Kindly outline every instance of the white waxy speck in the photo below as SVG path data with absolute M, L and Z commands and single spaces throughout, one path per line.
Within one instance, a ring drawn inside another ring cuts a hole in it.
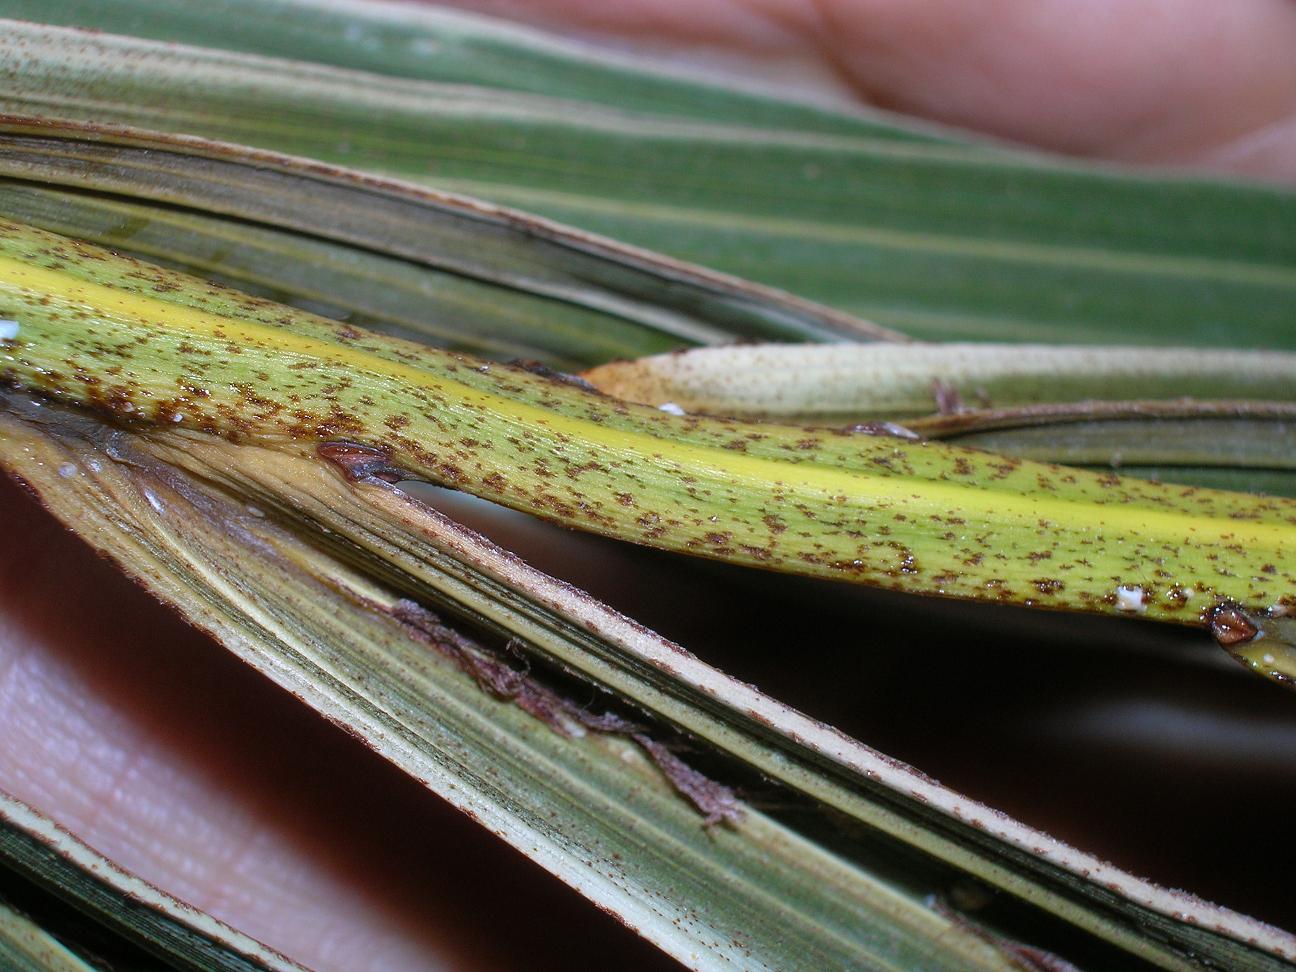
M 1275 656 L 1267 653 L 1262 656 L 1262 662 L 1267 665 L 1272 665 L 1275 661 Z
M 66 479 L 76 476 L 79 470 L 75 464 L 70 462 L 65 462 L 59 466 L 57 471 L 59 476 Z
M 161 501 L 151 490 L 145 489 L 143 493 L 150 506 L 159 514 L 164 513 L 165 509 Z
M 0 319 L 0 340 L 14 340 L 18 335 L 20 328 L 19 321 L 12 319 Z
M 102 466 L 98 460 L 95 459 L 91 459 L 86 463 L 92 472 L 97 473 L 102 472 Z
M 251 505 L 246 506 L 247 513 L 255 518 L 265 518 L 265 513 L 258 507 Z
M 179 423 L 183 422 L 184 418 L 183 414 L 177 412 L 172 414 L 171 421 L 174 423 Z
M 686 415 L 685 409 L 673 402 L 667 402 L 658 406 L 659 410 L 673 415 L 680 416 Z
M 1119 611 L 1142 613 L 1147 609 L 1143 588 L 1136 586 L 1121 586 L 1116 589 L 1116 606 Z

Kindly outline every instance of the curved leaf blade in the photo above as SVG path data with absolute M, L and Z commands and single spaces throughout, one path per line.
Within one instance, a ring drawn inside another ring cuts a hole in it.
M 922 337 L 1248 346 L 1293 347 L 1289 323 L 1296 309 L 1296 195 L 1274 188 L 1132 174 L 954 145 L 680 121 L 489 89 L 461 89 L 316 65 L 13 23 L 0 35 L 0 68 L 10 72 L 0 111 L 129 124 L 219 138 L 362 168 L 510 205 L 785 289 Z
M 199 972 L 303 972 L 302 967 L 220 921 L 189 906 L 121 868 L 32 807 L 0 791 L 0 859 L 16 872 L 174 967 Z
M 1178 892 L 1156 888 L 944 789 L 921 774 L 794 712 L 567 586 L 540 573 L 378 479 L 355 484 L 308 458 L 178 431 L 129 434 L 50 405 L 37 409 L 10 394 L 0 444 L 6 466 L 35 483 L 45 502 L 130 566 L 133 574 L 249 662 L 328 715 L 356 729 L 378 752 L 483 819 L 583 891 L 601 898 L 678 956 L 717 941 L 746 967 L 822 968 L 829 950 L 851 943 L 850 967 L 1015 966 L 1010 942 L 927 900 L 962 872 L 1011 893 L 1043 936 L 1051 913 L 1092 938 L 1080 951 L 1104 968 L 1122 959 L 1102 941 L 1162 968 L 1190 970 L 1201 956 L 1231 968 L 1275 969 L 1296 953 L 1292 936 Z M 827 855 L 800 837 L 769 854 L 792 834 L 748 806 L 743 824 L 706 835 L 696 815 L 639 764 L 595 738 L 561 739 L 509 704 L 486 697 L 459 669 L 445 666 L 380 607 L 398 597 L 418 597 L 553 662 L 780 783 L 865 826 Z M 657 869 L 694 868 L 698 852 L 706 875 L 749 858 L 748 878 L 664 890 Z M 768 882 L 787 865 L 808 881 L 765 922 L 748 909 L 769 909 Z M 846 917 L 839 937 L 791 933 L 833 914 Z M 603 801 L 579 780 L 622 779 L 626 795 Z M 649 814 L 667 833 L 639 824 L 624 831 L 625 814 Z M 526 752 L 491 752 L 513 729 Z M 913 951 L 900 959 L 893 946 L 912 932 Z M 501 776 L 482 771 L 503 756 L 508 768 Z M 882 937 L 870 935 L 870 909 L 883 925 Z M 320 580 L 332 594 L 312 610 Z M 628 838 L 619 862 L 609 853 Z
M 0 174 L 29 182 L 106 193 L 243 220 L 436 268 L 470 281 L 500 287 L 502 306 L 512 311 L 519 328 L 530 313 L 551 324 L 567 304 L 578 308 L 574 328 L 600 314 L 643 328 L 681 344 L 719 342 L 736 338 L 833 339 L 900 337 L 872 324 L 794 296 L 494 206 L 348 170 L 231 145 L 98 125 L 0 117 Z M 533 298 L 544 298 L 560 306 L 533 311 Z
M 429 573 L 420 556 L 384 564 L 377 550 L 318 541 L 319 531 L 291 530 L 284 504 L 308 519 L 362 513 L 368 503 L 348 501 L 355 488 L 318 463 L 241 445 L 189 453 L 184 439 L 154 442 L 11 397 L 0 414 L 0 463 L 27 480 L 49 506 L 125 565 L 131 574 L 265 675 L 355 733 L 390 761 L 689 966 L 767 969 L 1011 969 L 1011 962 L 884 870 L 869 870 L 747 805 L 731 824 L 709 828 L 627 739 L 590 732 L 554 732 L 508 698 L 490 694 L 410 624 L 412 596 L 429 597 L 400 574 L 405 565 Z M 230 473 L 249 482 L 279 481 L 271 495 L 231 494 L 219 481 Z M 378 544 L 422 546 L 419 526 L 402 530 L 395 520 Z M 502 646 L 487 617 L 455 622 Z M 158 460 L 177 444 L 186 458 L 180 468 Z M 303 472 L 305 489 L 286 494 L 277 489 Z M 405 513 L 425 522 L 433 518 L 406 501 Z M 58 475 L 70 463 L 79 471 L 74 477 Z M 261 516 L 247 511 L 254 497 Z
M 759 87 L 746 88 L 677 70 L 664 72 L 643 59 L 631 59 L 515 24 L 453 9 L 377 0 L 214 0 L 201 4 L 177 4 L 161 0 L 68 0 L 54 7 L 29 0 L 3 0 L 0 13 L 11 18 L 324 64 L 391 76 L 528 93 L 660 115 L 759 127 L 781 127 L 800 131 L 867 135 L 918 141 L 948 140 L 934 125 L 902 124 L 900 119 L 875 110 L 799 101 Z
M 1170 487 L 1016 460 L 934 443 L 675 415 L 606 399 L 567 382 L 455 356 L 325 321 L 15 224 L 0 225 L 0 297 L 9 326 L 0 377 L 136 421 L 186 425 L 210 433 L 322 454 L 391 478 L 426 478 L 579 528 L 650 545 L 738 563 L 917 592 L 1099 612 L 1127 611 L 1182 624 L 1212 624 L 1219 610 L 1237 603 L 1253 614 L 1285 610 L 1296 598 L 1296 505 L 1286 500 Z

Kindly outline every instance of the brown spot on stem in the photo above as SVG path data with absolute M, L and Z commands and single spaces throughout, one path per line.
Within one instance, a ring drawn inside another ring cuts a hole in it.
M 1227 649 L 1239 644 L 1250 642 L 1260 634 L 1260 629 L 1246 616 L 1238 605 L 1230 603 L 1222 603 L 1213 608 L 1209 615 L 1209 628 L 1217 643 Z

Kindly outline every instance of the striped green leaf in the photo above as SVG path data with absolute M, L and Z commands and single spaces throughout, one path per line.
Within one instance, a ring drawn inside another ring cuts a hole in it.
M 1042 163 L 1040 159 L 957 144 L 700 121 L 481 86 L 451 85 L 318 64 L 12 23 L 0 35 L 0 67 L 7 75 L 0 111 L 128 124 L 223 139 L 367 169 L 516 207 L 794 292 L 920 337 L 1292 347 L 1290 321 L 1296 309 L 1296 196 L 1278 189 Z
M 870 345 L 798 346 L 782 345 L 718 348 L 612 363 L 585 372 L 585 378 L 608 394 L 653 405 L 669 403 L 685 411 L 840 427 L 894 421 L 920 436 L 1035 460 L 1118 470 L 1123 474 L 1187 484 L 1291 496 L 1296 490 L 1296 355 L 1279 352 L 1158 348 L 878 343 Z

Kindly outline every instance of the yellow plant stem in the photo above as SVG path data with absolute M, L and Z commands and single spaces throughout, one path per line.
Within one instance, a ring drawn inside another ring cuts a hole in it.
M 1143 482 L 892 437 L 675 415 L 591 393 L 559 379 L 368 333 L 16 224 L 0 223 L 0 335 L 0 377 L 131 421 L 176 424 L 227 437 L 303 449 L 343 440 L 373 450 L 384 468 L 470 492 L 568 525 L 654 546 L 768 568 L 920 592 L 1091 611 L 1125 611 L 1189 623 L 1204 621 L 1222 602 L 1236 602 L 1253 613 L 1296 603 L 1296 502 Z

